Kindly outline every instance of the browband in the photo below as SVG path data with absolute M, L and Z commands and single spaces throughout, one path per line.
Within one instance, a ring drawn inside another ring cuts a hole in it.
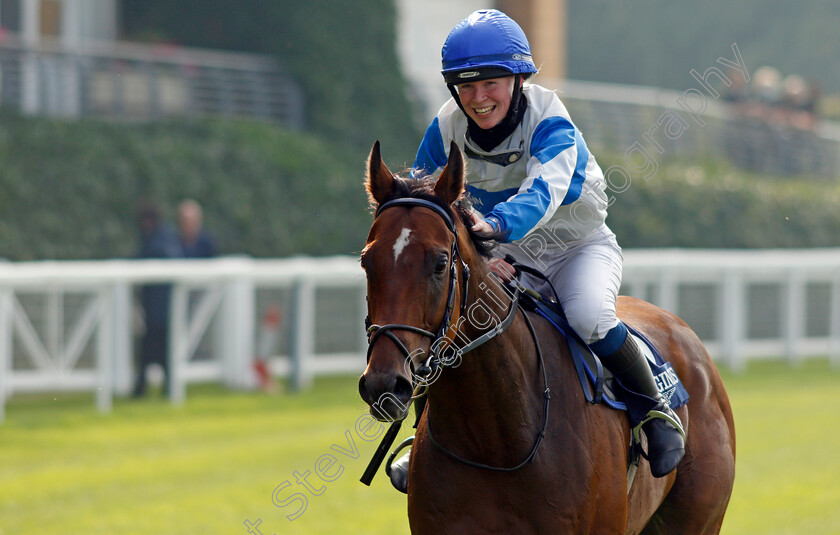
M 453 234 L 457 234 L 455 224 L 449 212 L 437 204 L 429 200 L 407 197 L 390 200 L 380 205 L 376 212 L 375 217 L 378 217 L 381 212 L 388 208 L 395 206 L 405 206 L 410 205 L 428 208 L 436 212 L 442 217 Z

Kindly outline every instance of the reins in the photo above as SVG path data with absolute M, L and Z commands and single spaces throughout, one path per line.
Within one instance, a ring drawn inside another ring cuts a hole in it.
M 443 319 L 436 333 L 414 326 L 402 324 L 373 325 L 369 317 L 365 319 L 369 345 L 366 356 L 369 361 L 375 342 L 383 335 L 390 339 L 407 359 L 411 358 L 410 352 L 392 331 L 402 330 L 416 333 L 433 339 L 429 357 L 417 370 L 416 375 L 422 378 L 428 378 L 437 367 L 447 365 L 437 355 L 435 341 L 443 339 L 450 328 L 457 281 L 456 257 L 461 263 L 464 276 L 460 315 L 464 317 L 468 300 L 468 286 L 470 270 L 459 253 L 457 227 L 449 212 L 437 204 L 429 200 L 407 197 L 392 200 L 381 204 L 375 213 L 376 218 L 386 209 L 396 206 L 418 206 L 430 209 L 441 216 L 454 237 L 450 255 L 450 277 L 446 308 Z M 535 456 L 547 429 L 550 394 L 544 358 L 533 326 L 523 309 L 522 314 L 533 340 L 544 382 L 543 422 L 542 427 L 528 456 L 520 463 L 512 467 L 497 467 L 472 461 L 459 456 L 439 443 L 432 435 L 430 421 L 427 414 L 427 432 L 432 443 L 449 457 L 468 466 L 497 471 L 515 471 L 532 461 Z M 498 325 L 461 348 L 455 347 L 457 354 L 463 355 L 505 332 L 512 323 L 520 306 L 519 297 L 523 287 L 516 283 L 508 313 Z M 405 417 L 391 424 L 361 479 L 368 486 L 395 438 Z M 422 394 L 428 386 L 428 381 L 421 381 L 414 385 L 412 400 Z
M 549 413 L 550 389 L 548 385 L 548 378 L 544 360 L 540 345 L 531 321 L 523 309 L 522 314 L 533 340 L 544 382 L 543 420 L 541 429 L 537 436 L 530 452 L 526 458 L 517 465 L 510 467 L 499 467 L 473 461 L 464 458 L 456 454 L 439 443 L 434 437 L 431 430 L 430 414 L 427 414 L 426 428 L 428 436 L 433 445 L 454 460 L 472 467 L 495 471 L 508 472 L 516 471 L 532 461 L 535 457 L 546 432 L 548 423 Z M 521 308 L 517 301 L 516 308 Z
M 434 341 L 443 338 L 450 327 L 457 280 L 456 256 L 460 261 L 464 275 L 464 288 L 460 314 L 465 314 L 468 294 L 469 268 L 461 257 L 458 247 L 457 227 L 449 212 L 434 202 L 424 199 L 405 197 L 385 202 L 378 207 L 374 219 L 386 209 L 397 206 L 418 206 L 430 209 L 442 218 L 453 235 L 453 242 L 450 252 L 450 265 L 449 284 L 446 308 L 441 324 L 436 333 L 414 326 L 402 324 L 373 325 L 368 315 L 365 319 L 368 341 L 367 360 L 369 361 L 375 342 L 383 335 L 392 340 L 405 358 L 410 360 L 411 356 L 409 351 L 391 330 L 402 330 L 416 333 L 430 338 Z M 395 439 L 405 417 L 392 422 L 379 445 L 360 480 L 364 485 L 369 485 Z M 436 353 L 431 353 L 423 365 L 418 368 L 417 375 L 427 377 L 431 375 L 438 361 Z M 427 386 L 420 383 L 413 385 L 412 399 L 420 395 Z

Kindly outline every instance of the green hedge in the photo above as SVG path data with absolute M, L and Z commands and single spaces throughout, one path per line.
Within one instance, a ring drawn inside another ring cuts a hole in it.
M 195 198 L 204 206 L 206 226 L 216 235 L 222 252 L 229 254 L 243 253 L 267 258 L 299 254 L 349 253 L 361 249 L 370 220 L 362 187 L 365 153 L 333 147 L 318 138 L 287 131 L 262 123 L 207 121 L 132 125 L 90 121 L 66 122 L 3 116 L 0 125 L 0 256 L 11 260 L 103 258 L 131 256 L 136 248 L 135 212 L 140 199 L 154 199 L 163 206 L 170 220 L 177 203 L 185 197 Z
M 824 247 L 840 247 L 840 184 L 817 179 L 787 178 L 746 173 L 723 161 L 707 161 L 699 165 L 678 161 L 661 162 L 658 172 L 647 180 L 641 177 L 633 177 L 625 192 L 612 194 L 616 200 L 609 212 L 608 223 L 624 247 L 698 247 L 721 248 Z M 599 159 L 604 170 L 620 162 L 608 156 Z
M 318 138 L 255 122 L 198 121 L 127 124 L 93 121 L 70 122 L 2 115 L 0 125 L 0 256 L 11 260 L 104 258 L 132 256 L 137 244 L 134 216 L 139 199 L 150 198 L 162 203 L 170 217 L 180 199 L 193 197 L 205 207 L 207 227 L 217 236 L 222 253 L 274 258 L 297 254 L 351 254 L 361 249 L 371 220 L 362 186 L 366 151 L 336 147 Z M 746 174 L 721 161 L 709 161 L 699 165 L 663 160 L 656 175 L 649 179 L 634 178 L 625 192 L 616 194 L 608 221 L 624 247 L 789 247 L 840 246 L 840 185 L 833 183 Z M 604 170 L 617 161 L 607 153 L 598 156 Z M 389 142 L 383 139 L 383 153 L 391 154 Z M 392 170 L 400 167 L 389 160 Z

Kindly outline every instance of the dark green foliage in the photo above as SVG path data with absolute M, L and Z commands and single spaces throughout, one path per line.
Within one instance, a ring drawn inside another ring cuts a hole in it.
M 217 237 L 223 254 L 243 253 L 259 257 L 278 257 L 299 254 L 351 254 L 361 250 L 371 220 L 362 186 L 365 152 L 333 147 L 314 137 L 254 122 L 193 121 L 129 125 L 105 122 L 65 122 L 4 115 L 0 127 L 0 256 L 11 260 L 100 258 L 132 256 L 137 244 L 134 216 L 139 198 L 153 198 L 162 204 L 170 218 L 179 200 L 192 196 L 204 206 L 207 226 Z M 627 190 L 617 195 L 608 220 L 623 247 L 785 247 L 840 246 L 840 186 L 834 183 L 746 174 L 718 160 L 694 166 L 680 161 L 662 161 L 658 173 L 647 181 L 635 177 Z M 598 158 L 604 169 L 621 160 L 602 153 Z
M 196 0 L 125 0 L 122 4 L 122 23 L 129 39 L 164 40 L 182 45 L 269 54 L 277 57 L 304 89 L 308 128 L 335 143 L 345 144 L 360 150 L 368 150 L 376 139 L 387 140 L 388 156 L 401 163 L 411 162 L 422 134 L 412 122 L 413 113 L 405 91 L 405 83 L 398 65 L 396 50 L 396 14 L 394 2 L 387 0 Z
M 364 153 L 329 146 L 315 137 L 285 131 L 263 123 L 207 121 L 132 125 L 87 121 L 73 123 L 4 116 L 0 128 L 0 242 L 0 256 L 11 260 L 99 258 L 133 256 L 136 246 L 135 215 L 139 199 L 153 199 L 160 203 L 171 220 L 176 204 L 185 197 L 195 198 L 204 206 L 206 225 L 217 236 L 222 253 L 274 257 L 303 254 L 351 253 L 362 248 L 370 220 L 362 187 Z
M 834 182 L 796 178 L 780 178 L 743 172 L 724 162 L 709 160 L 698 166 L 675 161 L 661 163 L 657 174 L 648 180 L 634 177 L 627 191 L 612 194 L 616 200 L 610 209 L 608 222 L 623 247 L 769 248 L 776 247 L 839 247 L 840 240 L 840 186 Z M 603 155 L 599 160 L 604 169 L 621 161 Z

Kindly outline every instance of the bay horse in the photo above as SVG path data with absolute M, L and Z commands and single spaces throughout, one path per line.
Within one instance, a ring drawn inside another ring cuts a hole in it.
M 729 399 L 715 365 L 696 334 L 681 319 L 645 301 L 621 296 L 618 302 L 618 316 L 653 342 L 677 372 L 691 397 L 688 404 L 676 410 L 688 433 L 685 456 L 675 471 L 663 478 L 653 478 L 643 459 L 628 492 L 628 448 L 631 432 L 626 413 L 586 402 L 564 337 L 543 318 L 518 308 L 510 295 L 502 291 L 483 258 L 484 244 L 469 232 L 469 214 L 462 200 L 465 192 L 464 161 L 457 144 L 451 145 L 447 163 L 436 181 L 395 177 L 383 163 L 378 141 L 369 155 L 366 188 L 377 212 L 360 259 L 366 274 L 370 342 L 367 367 L 359 381 L 360 396 L 373 408 L 383 399 L 399 400 L 370 410 L 380 421 L 405 418 L 419 377 L 428 373 L 429 355 L 446 346 L 438 341 L 471 341 L 469 351 L 442 362 L 432 380 L 426 374 L 427 400 L 411 451 L 407 497 L 409 522 L 412 534 L 706 534 L 719 533 L 733 487 L 735 462 L 735 429 Z

